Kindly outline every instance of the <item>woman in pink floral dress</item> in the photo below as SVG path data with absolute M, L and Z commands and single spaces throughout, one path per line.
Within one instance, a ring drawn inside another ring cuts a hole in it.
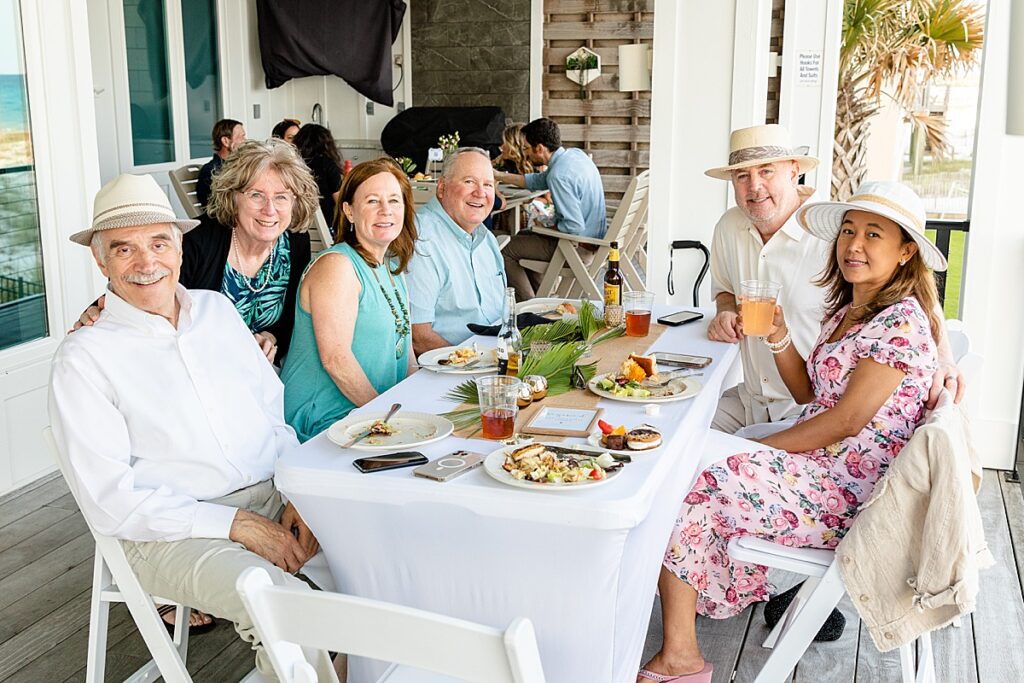
M 834 548 L 849 529 L 860 507 L 920 422 L 937 362 L 935 339 L 939 338 L 941 322 L 935 314 L 937 297 L 932 270 L 945 270 L 945 258 L 924 236 L 924 211 L 918 196 L 899 183 L 866 183 L 849 202 L 812 204 L 798 210 L 798 219 L 808 232 L 834 243 L 829 262 L 819 284 L 827 288 L 827 316 L 817 343 L 806 362 L 791 344 L 781 308 L 777 308 L 773 330 L 765 339 L 790 392 L 805 408 L 794 426 L 763 439 L 764 449 L 729 456 L 703 470 L 685 499 L 667 549 L 659 583 L 665 628 L 663 649 L 641 670 L 637 681 L 705 683 L 711 680 L 711 666 L 702 659 L 694 631 L 696 613 L 719 619 L 734 616 L 753 603 L 769 599 L 766 567 L 737 562 L 728 556 L 727 545 L 732 536 L 753 536 L 796 547 Z

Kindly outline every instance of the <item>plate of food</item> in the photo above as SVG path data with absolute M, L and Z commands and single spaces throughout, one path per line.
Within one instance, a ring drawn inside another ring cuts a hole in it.
M 516 304 L 516 314 L 531 313 L 555 319 L 576 316 L 581 304 L 581 300 L 568 300 L 557 298 L 536 298 Z
M 631 453 L 656 450 L 662 446 L 663 440 L 660 431 L 648 424 L 643 424 L 629 430 L 623 425 L 616 426 L 599 419 L 598 424 L 600 431 L 595 431 L 588 436 L 588 443 L 593 446 L 615 452 Z
M 369 431 L 369 435 L 354 444 L 350 448 L 364 450 L 390 450 L 411 448 L 431 443 L 447 437 L 454 429 L 453 423 L 446 418 L 428 413 L 412 412 L 400 412 L 385 423 L 386 412 L 382 411 L 375 413 L 364 413 L 349 416 L 333 424 L 327 431 L 328 439 L 338 445 L 343 445 Z
M 603 484 L 617 476 L 622 471 L 623 463 L 606 450 L 587 446 L 570 446 L 563 443 L 534 443 L 524 446 L 504 447 L 490 453 L 484 461 L 485 471 L 495 479 L 510 486 L 538 490 L 561 490 L 585 488 Z
M 418 363 L 420 367 L 439 373 L 462 374 L 472 374 L 494 372 L 498 366 L 496 349 L 490 348 L 482 349 L 475 344 L 468 346 L 454 346 L 444 347 L 425 352 L 419 356 Z
M 622 364 L 616 372 L 597 375 L 589 381 L 587 387 L 591 392 L 608 399 L 628 402 L 647 403 L 668 402 L 686 399 L 698 394 L 702 386 L 695 376 L 703 373 L 695 373 L 691 370 L 657 373 L 654 357 L 631 354 Z

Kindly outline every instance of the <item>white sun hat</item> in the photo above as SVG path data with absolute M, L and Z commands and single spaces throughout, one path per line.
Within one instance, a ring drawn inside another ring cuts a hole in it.
M 155 224 L 168 223 L 176 225 L 183 234 L 200 224 L 197 220 L 178 219 L 166 195 L 151 176 L 123 174 L 110 181 L 100 189 L 95 198 L 92 224 L 90 228 L 70 235 L 70 240 L 81 245 L 90 246 L 93 234 L 98 231 Z
M 948 263 L 942 253 L 925 235 L 926 213 L 922 201 L 914 191 L 901 182 L 864 182 L 855 194 L 845 202 L 824 202 L 803 205 L 797 212 L 797 219 L 807 232 L 825 241 L 834 241 L 847 211 L 858 210 L 876 214 L 896 222 L 915 240 L 925 264 L 934 271 L 945 271 Z
M 805 173 L 815 168 L 819 162 L 816 158 L 806 155 L 807 147 L 795 148 L 791 145 L 789 131 L 781 124 L 768 124 L 734 130 L 731 134 L 728 165 L 707 170 L 705 174 L 711 177 L 724 180 L 731 180 L 733 171 L 738 169 L 789 160 L 797 161 L 800 166 L 800 174 Z

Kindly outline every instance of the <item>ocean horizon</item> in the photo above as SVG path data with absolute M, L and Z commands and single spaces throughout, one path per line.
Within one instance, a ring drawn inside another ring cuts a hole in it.
M 24 75 L 20 74 L 0 74 L 0 130 L 27 131 L 29 127 L 28 122 L 26 91 Z

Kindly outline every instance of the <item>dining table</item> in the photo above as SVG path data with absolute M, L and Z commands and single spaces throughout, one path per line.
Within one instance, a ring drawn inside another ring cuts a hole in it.
M 548 683 L 632 683 L 640 663 L 662 560 L 683 499 L 696 478 L 710 424 L 725 380 L 737 358 L 738 346 L 707 340 L 707 323 L 715 312 L 705 308 L 703 321 L 664 329 L 656 339 L 635 338 L 637 352 L 673 352 L 711 357 L 711 364 L 699 371 L 700 390 L 692 398 L 655 404 L 599 399 L 605 421 L 617 425 L 652 425 L 663 434 L 663 444 L 656 450 L 631 453 L 631 462 L 598 486 L 582 488 L 538 486 L 532 490 L 507 485 L 479 467 L 444 483 L 414 476 L 411 468 L 364 474 L 352 467 L 354 459 L 375 453 L 339 447 L 323 432 L 282 457 L 276 467 L 276 485 L 294 504 L 319 541 L 340 592 L 408 606 L 504 629 L 515 617 L 531 619 Z M 352 414 L 384 413 L 393 403 L 402 403 L 402 410 L 439 414 L 457 408 L 444 394 L 468 377 L 420 369 Z M 433 460 L 460 449 L 486 455 L 504 446 L 498 441 L 452 436 L 415 448 Z M 348 679 L 356 683 L 375 681 L 386 667 L 379 661 L 351 658 Z M 477 336 L 466 342 L 493 348 L 496 338 Z M 677 311 L 679 307 L 655 306 L 654 317 Z M 569 437 L 563 445 L 586 443 L 582 437 Z

